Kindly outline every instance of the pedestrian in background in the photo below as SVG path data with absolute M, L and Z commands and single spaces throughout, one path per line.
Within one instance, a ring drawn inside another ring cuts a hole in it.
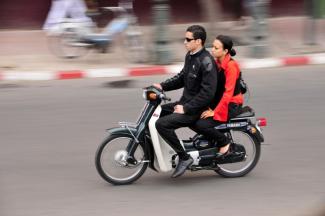
M 48 30 L 50 29 L 57 24 L 58 24 L 63 21 L 61 20 L 68 17 L 73 18 L 80 22 L 91 22 L 90 18 L 86 16 L 87 7 L 84 1 L 82 0 L 52 0 L 51 7 L 44 24 L 43 26 L 43 30 Z

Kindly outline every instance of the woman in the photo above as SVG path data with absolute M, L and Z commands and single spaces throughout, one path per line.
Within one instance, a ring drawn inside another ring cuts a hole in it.
M 228 152 L 230 145 L 230 140 L 222 133 L 214 128 L 214 127 L 226 122 L 230 119 L 240 114 L 242 103 L 243 105 L 243 96 L 240 92 L 239 82 L 240 70 L 236 61 L 231 58 L 231 56 L 235 56 L 236 52 L 233 48 L 233 44 L 232 39 L 228 36 L 220 35 L 216 37 L 213 43 L 212 54 L 214 56 L 219 67 L 218 76 L 218 84 L 216 96 L 216 100 L 214 110 L 210 108 L 201 114 L 201 119 L 197 121 L 193 129 L 197 132 L 204 135 L 209 139 L 216 140 L 219 150 L 217 157 L 224 155 Z

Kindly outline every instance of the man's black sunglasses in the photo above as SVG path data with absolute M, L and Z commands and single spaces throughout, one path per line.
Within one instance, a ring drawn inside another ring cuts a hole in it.
M 194 38 L 186 38 L 188 37 L 185 38 L 186 42 L 189 42 L 196 39 Z

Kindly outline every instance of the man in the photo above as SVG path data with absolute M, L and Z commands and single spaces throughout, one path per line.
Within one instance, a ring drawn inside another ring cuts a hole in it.
M 169 79 L 159 84 L 154 84 L 154 86 L 163 90 L 167 91 L 179 89 L 184 87 L 183 94 L 179 101 L 174 103 L 166 104 L 162 106 L 162 112 L 160 117 L 156 123 L 156 127 L 159 133 L 162 137 L 175 151 L 179 157 L 179 162 L 172 176 L 174 178 L 182 175 L 193 162 L 193 159 L 187 154 L 176 135 L 175 130 L 182 127 L 188 127 L 197 121 L 202 113 L 211 103 L 215 95 L 217 84 L 217 68 L 215 61 L 208 51 L 203 47 L 206 39 L 206 31 L 202 26 L 194 25 L 188 28 L 185 34 L 184 44 L 189 53 L 186 54 L 184 66 L 180 73 Z

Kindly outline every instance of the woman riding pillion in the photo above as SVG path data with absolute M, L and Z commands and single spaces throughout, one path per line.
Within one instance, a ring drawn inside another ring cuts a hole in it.
M 216 99 L 216 107 L 213 109 L 210 108 L 201 114 L 201 119 L 197 121 L 193 128 L 196 132 L 201 134 L 212 140 L 216 141 L 219 151 L 217 156 L 220 157 L 226 155 L 230 146 L 230 142 L 229 138 L 215 128 L 217 126 L 240 114 L 243 102 L 243 95 L 241 94 L 239 85 L 240 71 L 239 67 L 236 61 L 231 58 L 231 56 L 235 56 L 236 52 L 233 48 L 233 40 L 228 36 L 220 35 L 213 41 L 212 54 L 216 60 L 217 65 L 219 66 Z

